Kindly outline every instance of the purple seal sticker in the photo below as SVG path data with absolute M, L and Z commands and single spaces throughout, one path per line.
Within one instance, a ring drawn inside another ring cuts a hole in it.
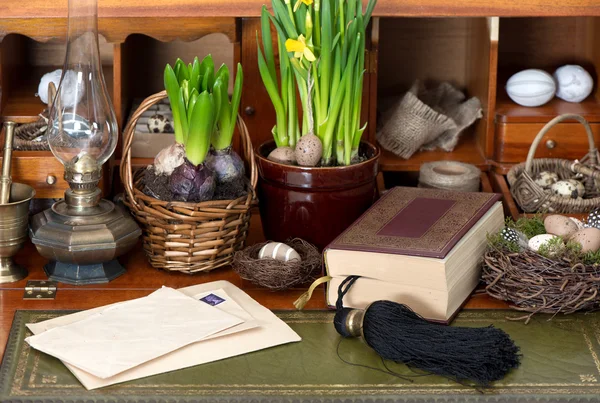
M 212 306 L 215 306 L 225 301 L 224 299 L 216 295 L 211 293 L 200 299 L 202 301 Z

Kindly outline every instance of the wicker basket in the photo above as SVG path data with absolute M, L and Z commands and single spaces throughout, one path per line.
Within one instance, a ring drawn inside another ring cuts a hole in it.
M 120 174 L 125 190 L 125 202 L 143 229 L 143 245 L 152 267 L 178 272 L 193 273 L 208 271 L 231 263 L 235 251 L 243 247 L 249 226 L 250 210 L 257 202 L 255 190 L 257 181 L 257 170 L 251 142 L 247 128 L 239 116 L 237 122 L 241 137 L 241 145 L 250 173 L 247 189 L 247 195 L 234 200 L 215 200 L 197 203 L 162 201 L 144 194 L 140 189 L 143 169 L 133 173 L 131 163 L 131 149 L 136 123 L 145 110 L 167 97 L 166 90 L 146 98 L 132 116 L 125 129 L 123 143 L 123 158 L 120 168 Z
M 600 180 L 600 172 L 597 165 L 600 157 L 594 142 L 593 134 L 590 125 L 582 116 L 573 114 L 563 114 L 550 121 L 538 134 L 534 140 L 529 151 L 526 162 L 514 166 L 509 171 L 507 177 L 512 195 L 523 211 L 527 213 L 544 212 L 569 213 L 587 213 L 600 206 L 600 200 L 596 183 Z M 564 159 L 550 158 L 534 159 L 535 152 L 544 135 L 555 125 L 566 120 L 575 120 L 583 125 L 587 134 L 589 145 L 589 153 L 579 161 L 573 161 Z M 534 181 L 533 177 L 543 171 L 555 172 L 561 179 L 576 178 L 584 183 L 586 190 L 585 198 L 574 199 L 562 197 L 545 190 Z

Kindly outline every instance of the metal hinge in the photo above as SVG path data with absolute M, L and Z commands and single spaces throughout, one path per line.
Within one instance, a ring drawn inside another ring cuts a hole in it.
M 23 299 L 27 300 L 32 299 L 44 299 L 42 300 L 54 299 L 57 291 L 57 282 L 50 281 L 46 280 L 31 280 L 27 282 Z

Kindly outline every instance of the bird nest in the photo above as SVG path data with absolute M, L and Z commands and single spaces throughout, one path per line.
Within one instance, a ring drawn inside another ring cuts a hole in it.
M 260 286 L 268 288 L 274 291 L 278 291 L 285 290 L 297 285 L 305 284 L 315 279 L 321 272 L 321 255 L 317 248 L 311 244 L 303 240 L 296 238 L 286 242 L 286 244 L 294 249 L 301 256 L 301 261 L 294 260 L 286 262 L 269 258 L 258 259 L 258 255 L 261 248 L 269 242 L 257 244 L 246 248 L 235 253 L 233 261 L 233 268 L 242 278 Z
M 600 305 L 600 295 L 598 291 L 600 284 L 600 266 L 596 263 L 590 264 L 569 256 L 561 256 L 557 258 L 546 257 L 530 250 L 516 252 L 508 250 L 500 245 L 490 244 L 484 256 L 482 279 L 486 284 L 486 291 L 490 296 L 511 303 L 511 308 L 529 313 L 517 319 L 528 322 L 535 313 L 554 314 L 569 314 L 578 311 L 589 311 L 598 309 Z

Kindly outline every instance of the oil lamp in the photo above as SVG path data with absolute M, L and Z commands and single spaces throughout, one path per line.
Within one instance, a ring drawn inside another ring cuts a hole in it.
M 50 279 L 71 284 L 90 284 L 107 282 L 122 274 L 125 270 L 115 259 L 135 246 L 141 233 L 140 229 L 126 211 L 109 201 L 101 198 L 101 190 L 97 187 L 102 175 L 102 166 L 110 157 L 116 148 L 118 137 L 118 128 L 114 111 L 102 72 L 99 50 L 97 28 L 97 0 L 69 0 L 68 31 L 67 50 L 61 80 L 50 112 L 48 128 L 48 140 L 51 151 L 64 166 L 64 177 L 71 187 L 66 190 L 64 199 L 57 202 L 49 209 L 32 217 L 30 233 L 32 241 L 41 255 L 51 260 L 44 268 Z

